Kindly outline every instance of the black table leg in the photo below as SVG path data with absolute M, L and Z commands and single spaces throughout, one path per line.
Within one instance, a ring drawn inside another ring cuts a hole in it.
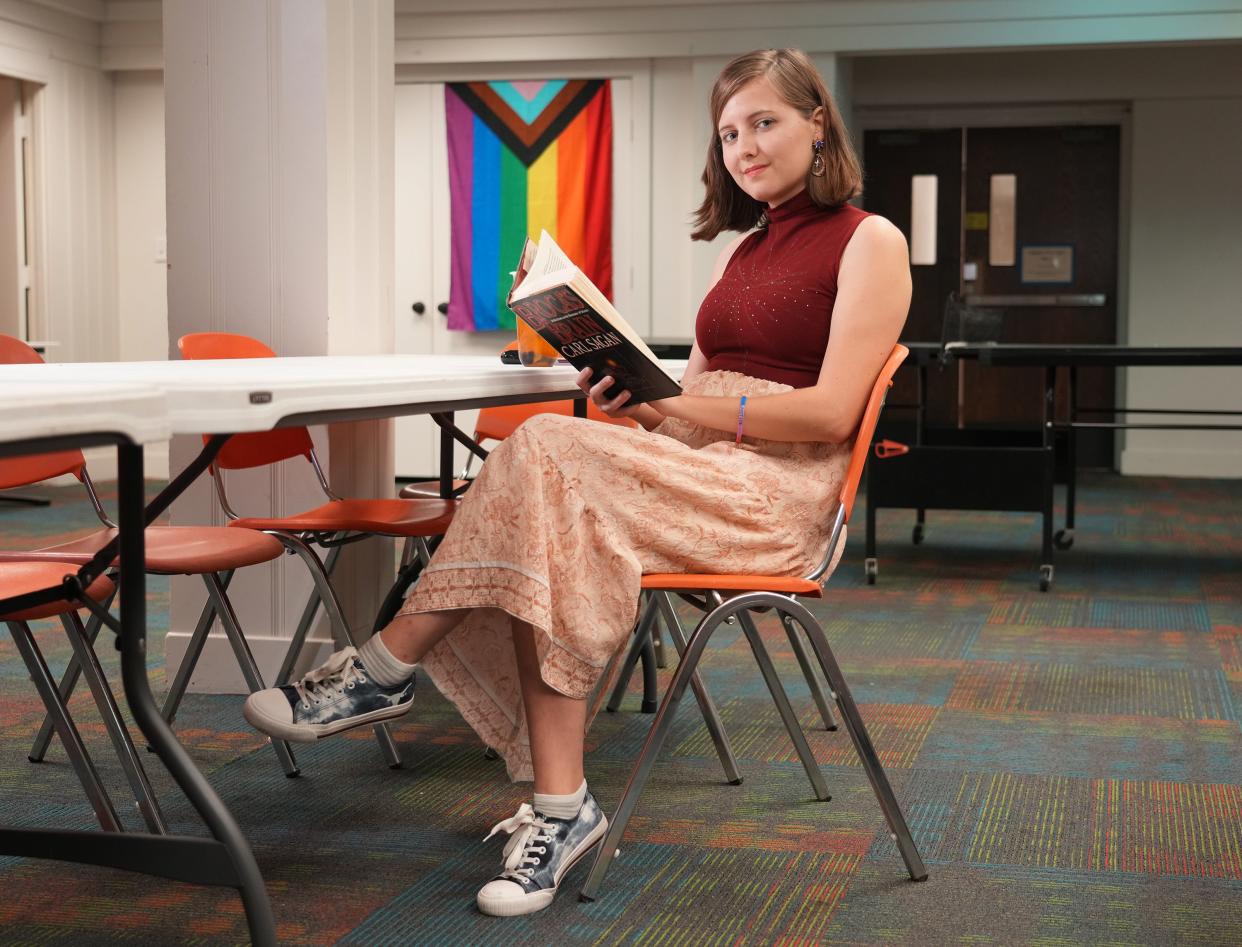
M 922 447 L 926 418 L 927 374 L 927 368 L 926 364 L 920 364 L 917 369 L 917 382 L 915 440 L 915 447 Z M 921 507 L 916 509 L 916 523 L 912 531 L 912 542 L 916 545 L 922 544 L 924 537 L 926 514 L 926 509 Z
M 238 888 L 245 906 L 251 935 L 254 944 L 276 944 L 272 908 L 255 859 L 235 820 L 176 739 L 162 717 L 151 693 L 146 666 L 145 570 L 141 568 L 122 568 L 120 577 L 121 663 L 124 692 L 139 728 L 223 848 L 232 868 L 230 880 L 214 882 Z M 120 516 L 120 551 L 122 564 L 145 562 L 143 452 L 141 446 L 126 444 L 118 446 L 118 505 Z M 146 864 L 157 873 L 175 876 L 179 863 L 195 860 L 194 850 L 205 841 L 200 839 L 179 839 L 163 836 L 168 844 L 150 847 Z
M 440 495 L 442 499 L 452 499 L 454 479 L 453 474 L 454 448 L 454 440 L 453 432 L 454 412 L 446 412 L 443 416 L 446 422 L 440 426 Z
M 1054 433 L 1056 367 L 1050 365 L 1045 367 L 1045 384 L 1043 430 L 1043 480 L 1042 545 L 1039 586 L 1041 591 L 1048 591 L 1053 581 L 1053 528 L 1055 481 L 1055 466 Z
M 1065 528 L 1057 531 L 1053 538 L 1057 549 L 1064 550 L 1072 547 L 1074 540 L 1077 465 L 1076 460 L 1077 376 L 1077 366 L 1069 366 L 1069 422 L 1066 428 L 1067 446 L 1066 456 L 1067 464 L 1067 482 Z

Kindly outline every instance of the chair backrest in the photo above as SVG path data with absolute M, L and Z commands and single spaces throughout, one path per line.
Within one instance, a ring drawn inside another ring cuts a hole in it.
M 845 481 L 841 493 L 840 500 L 845 512 L 845 521 L 848 522 L 870 449 L 883 404 L 895 372 L 909 354 L 908 348 L 898 342 L 894 347 L 879 373 L 865 407 L 858 428 Z
M 264 466 L 297 456 L 311 457 L 314 446 L 306 427 L 282 428 L 260 433 L 237 434 L 229 439 L 216 457 L 215 466 L 222 469 L 239 469 Z M 276 353 L 261 341 L 244 335 L 218 332 L 184 334 L 178 341 L 178 349 L 183 358 L 190 360 L 245 358 L 276 358 Z
M 518 426 L 531 417 L 539 414 L 550 413 L 572 416 L 574 402 L 565 400 L 514 405 L 505 405 L 480 409 L 475 429 L 476 440 L 490 439 L 499 441 L 509 437 Z M 628 418 L 609 418 L 592 402 L 588 402 L 587 417 L 592 420 L 624 426 L 635 427 L 637 423 Z
M 70 472 L 82 480 L 85 458 L 81 451 L 74 450 L 0 459 L 0 490 L 25 486 Z M 12 336 L 0 334 L 0 364 L 41 364 L 44 360 L 34 349 L 25 342 Z

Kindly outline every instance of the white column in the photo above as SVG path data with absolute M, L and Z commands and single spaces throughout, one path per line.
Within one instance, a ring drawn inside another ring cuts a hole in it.
M 259 337 L 283 355 L 393 352 L 393 0 L 166 0 L 163 9 L 167 164 L 169 339 L 173 358 L 178 337 L 194 331 L 231 331 Z M 237 574 L 230 592 L 264 675 L 274 673 L 310 587 L 305 570 L 295 559 L 283 558 L 269 567 L 252 567 Z M 372 422 L 313 432 L 334 487 L 342 495 L 389 497 L 394 489 L 390 422 Z M 292 513 L 323 501 L 308 464 L 294 459 L 273 470 L 229 474 L 231 504 L 242 514 Z M 364 638 L 392 570 L 392 542 L 371 540 L 344 551 L 337 581 L 351 625 Z M 174 580 L 168 653 L 171 675 L 205 597 L 198 579 Z M 209 643 L 195 679 L 198 690 L 244 690 L 228 647 L 218 638 Z M 174 523 L 224 522 L 204 478 L 174 507 Z M 172 446 L 171 471 L 180 470 L 200 447 L 197 439 L 182 438 Z M 329 638 L 322 616 L 314 636 Z

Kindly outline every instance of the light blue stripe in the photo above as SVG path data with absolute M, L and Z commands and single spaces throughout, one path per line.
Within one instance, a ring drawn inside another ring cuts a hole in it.
M 475 115 L 473 142 L 473 167 L 472 224 L 473 245 L 471 282 L 474 323 L 477 331 L 494 330 L 498 328 L 497 296 L 497 275 L 499 263 L 501 176 L 501 144 L 497 136 Z
M 565 87 L 567 80 L 549 80 L 533 99 L 528 101 L 514 88 L 511 82 L 490 82 L 489 85 L 516 114 L 528 125 L 532 124 L 557 94 Z

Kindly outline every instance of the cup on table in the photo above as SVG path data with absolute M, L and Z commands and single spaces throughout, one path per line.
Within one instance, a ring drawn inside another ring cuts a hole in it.
M 557 350 L 547 343 L 539 333 L 529 327 L 521 317 L 516 317 L 518 351 L 521 364 L 525 366 L 536 367 L 548 367 L 556 364 L 560 354 Z

